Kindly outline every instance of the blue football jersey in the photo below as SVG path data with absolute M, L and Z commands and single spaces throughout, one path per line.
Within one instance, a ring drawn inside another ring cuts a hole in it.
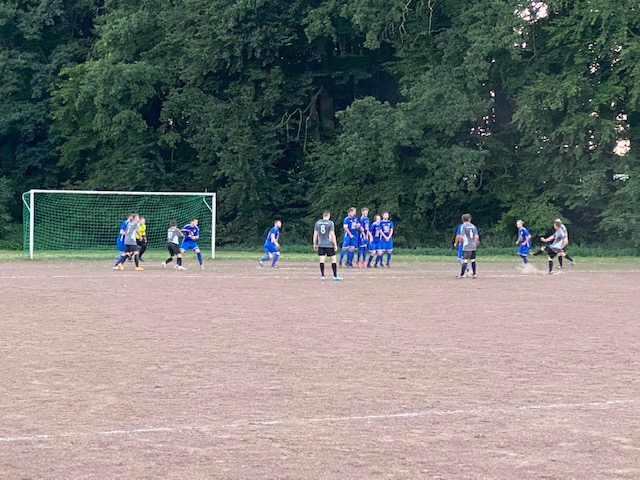
M 272 234 L 277 242 L 277 239 L 278 241 L 280 231 L 279 228 L 274 226 L 269 231 L 265 240 L 265 241 L 264 245 L 273 245 L 274 243 L 272 240 Z

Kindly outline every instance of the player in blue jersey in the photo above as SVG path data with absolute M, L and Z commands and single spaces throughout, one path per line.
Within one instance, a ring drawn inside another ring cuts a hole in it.
M 379 250 L 381 253 L 380 259 L 385 251 L 387 254 L 386 267 L 390 269 L 390 262 L 392 254 L 393 248 L 393 241 L 392 237 L 394 232 L 394 226 L 393 222 L 389 218 L 389 212 L 383 212 L 382 219 L 380 223 L 381 237 L 380 241 Z M 382 266 L 382 260 L 380 262 L 380 266 Z
M 380 223 L 381 219 L 380 215 L 375 215 L 373 223 L 370 224 L 370 235 L 369 252 L 369 256 L 367 264 L 367 268 L 372 268 L 371 263 L 374 257 L 376 258 L 374 268 L 378 268 L 378 258 L 381 262 L 381 252 L 379 256 L 378 252 L 380 237 Z
M 524 226 L 524 222 L 522 220 L 518 220 L 516 223 L 518 230 L 518 239 L 515 241 L 518 246 L 517 255 L 521 257 L 525 265 L 528 263 L 528 257 L 531 246 L 531 235 L 528 229 Z
M 348 267 L 353 267 L 353 263 L 352 263 L 356 248 L 358 247 L 359 231 L 359 220 L 355 217 L 356 213 L 356 207 L 350 207 L 343 221 L 343 236 L 342 249 L 339 262 L 341 267 L 345 254 L 347 258 L 346 265 Z
M 126 229 L 128 222 L 133 218 L 133 213 L 128 213 L 126 219 L 121 222 L 118 235 L 116 240 L 116 244 L 119 254 L 118 259 L 114 265 L 113 269 L 123 270 L 125 268 L 120 261 L 120 259 L 123 255 L 125 251 L 125 242 Z
M 282 227 L 282 222 L 279 220 L 275 220 L 273 226 L 268 233 L 264 243 L 264 247 L 266 255 L 263 258 L 259 259 L 260 266 L 270 259 L 272 260 L 271 267 L 273 268 L 277 268 L 276 264 L 280 255 L 280 247 L 279 240 L 280 230 Z
M 462 244 L 463 248 L 463 263 L 461 267 L 461 273 L 456 278 L 464 278 L 468 266 L 468 262 L 471 261 L 472 272 L 473 272 L 472 278 L 476 279 L 476 248 L 480 241 L 477 228 L 471 222 L 472 218 L 470 214 L 465 214 L 461 217 L 463 225 L 459 233 L 456 238 L 456 245 Z
M 456 230 L 456 234 L 454 238 L 454 246 L 457 244 L 457 256 L 459 264 L 462 266 L 463 262 L 463 245 L 457 243 L 457 237 L 461 234 L 462 226 L 463 228 L 463 223 L 460 223 L 457 228 Z
M 360 227 L 358 247 L 358 255 L 356 264 L 358 268 L 366 268 L 366 258 L 367 250 L 371 242 L 370 224 L 370 220 L 368 217 L 369 209 L 365 207 L 361 209 L 361 216 L 359 220 Z
M 200 236 L 200 230 L 198 226 L 198 221 L 196 218 L 192 218 L 187 225 L 184 226 L 181 230 L 184 235 L 182 243 L 180 247 L 180 254 L 182 255 L 189 249 L 193 250 L 197 257 L 201 269 L 204 269 L 202 255 L 199 246 L 197 242 Z
M 138 271 L 144 270 L 139 266 L 138 255 L 138 245 L 136 239 L 136 234 L 138 233 L 139 217 L 137 214 L 131 214 L 130 220 L 128 221 L 125 229 L 124 244 L 125 249 L 113 268 L 115 270 L 124 270 L 123 263 L 129 258 L 133 258 L 135 265 L 135 270 Z

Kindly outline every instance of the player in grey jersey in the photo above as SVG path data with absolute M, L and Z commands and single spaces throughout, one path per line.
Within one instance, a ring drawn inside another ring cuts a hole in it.
M 460 228 L 460 232 L 456 237 L 455 246 L 462 244 L 462 260 L 461 273 L 456 278 L 463 278 L 467 269 L 469 260 L 471 260 L 471 265 L 473 274 L 471 278 L 476 279 L 476 248 L 480 241 L 477 228 L 471 222 L 472 218 L 470 214 L 464 214 L 461 218 L 463 223 Z
M 325 280 L 325 262 L 326 256 L 330 256 L 334 280 L 339 281 L 343 279 L 337 275 L 337 260 L 336 256 L 337 244 L 334 222 L 330 220 L 330 212 L 325 210 L 321 219 L 317 221 L 314 227 L 313 242 L 313 249 L 318 252 L 319 258 L 319 264 L 321 275 L 321 280 Z
M 139 266 L 138 253 L 138 246 L 136 236 L 138 232 L 138 222 L 140 218 L 138 214 L 132 214 L 131 220 L 127 222 L 126 229 L 125 227 L 124 244 L 125 250 L 114 267 L 114 270 L 122 270 L 118 265 L 122 265 L 127 258 L 133 257 L 135 264 L 135 270 L 139 271 L 144 270 Z
M 182 265 L 182 255 L 180 249 L 180 240 L 184 237 L 184 233 L 179 229 L 177 227 L 177 221 L 173 219 L 170 223 L 167 233 L 167 246 L 170 256 L 170 257 L 161 264 L 164 269 L 168 263 L 172 262 L 173 259 L 177 257 L 175 268 L 181 270 L 185 269 Z

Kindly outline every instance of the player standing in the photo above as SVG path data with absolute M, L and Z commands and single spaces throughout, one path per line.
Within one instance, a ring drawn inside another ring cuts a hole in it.
M 553 242 L 546 249 L 549 264 L 548 271 L 549 275 L 553 273 L 553 259 L 557 256 L 563 253 L 563 249 L 568 240 L 566 236 L 565 232 L 562 228 L 562 222 L 557 219 L 554 223 L 555 232 L 547 238 L 542 237 L 539 239 L 543 242 Z
M 462 244 L 463 248 L 463 263 L 461 267 L 461 273 L 455 278 L 464 278 L 468 265 L 470 259 L 473 274 L 471 278 L 476 279 L 476 248 L 480 241 L 477 228 L 471 222 L 472 217 L 468 213 L 461 216 L 463 224 L 459 234 L 456 238 L 456 245 Z
M 180 249 L 180 255 L 184 254 L 187 250 L 192 249 L 196 255 L 201 269 L 204 269 L 202 255 L 197 241 L 200 236 L 200 231 L 198 225 L 198 221 L 196 218 L 192 218 L 187 225 L 186 225 L 181 229 L 184 234 L 183 240 Z
M 385 251 L 387 254 L 386 267 L 390 269 L 390 262 L 392 254 L 393 248 L 393 241 L 392 237 L 394 232 L 394 226 L 393 222 L 389 218 L 389 212 L 383 212 L 382 219 L 380 223 L 381 238 L 379 247 L 380 255 L 380 266 L 382 266 L 382 255 Z
M 125 250 L 114 267 L 112 268 L 115 270 L 123 270 L 124 268 L 122 264 L 128 258 L 133 257 L 135 264 L 135 270 L 138 271 L 144 270 L 139 266 L 138 255 L 138 246 L 136 238 L 136 234 L 138 230 L 138 225 L 139 217 L 136 213 L 131 215 L 131 220 L 127 222 L 125 233 L 124 242 Z
M 518 245 L 517 255 L 521 256 L 521 257 L 525 265 L 528 263 L 528 256 L 531 246 L 531 234 L 525 226 L 522 220 L 518 220 L 516 223 L 518 230 L 518 238 L 515 245 Z
M 558 258 L 559 268 L 563 268 L 563 262 L 562 260 L 564 256 L 570 261 L 572 265 L 576 265 L 575 261 L 570 255 L 566 253 L 566 247 L 569 242 L 569 237 L 567 227 L 565 226 L 560 218 L 559 218 L 554 221 L 560 223 L 566 240 L 565 245 L 561 254 L 558 254 Z
M 342 266 L 342 262 L 345 255 L 347 256 L 346 267 L 353 267 L 352 263 L 355 250 L 358 246 L 359 228 L 359 223 L 357 218 L 355 217 L 356 213 L 356 207 L 350 207 L 347 212 L 347 216 L 343 219 L 343 235 L 342 250 L 340 254 L 340 266 Z
M 118 235 L 116 241 L 116 245 L 119 253 L 119 257 L 114 265 L 113 269 L 123 270 L 125 268 L 120 261 L 125 252 L 125 246 L 124 242 L 126 233 L 127 222 L 131 221 L 133 214 L 128 212 L 126 219 L 121 222 Z
M 366 268 L 365 264 L 367 249 L 371 243 L 370 220 L 368 217 L 369 209 L 365 207 L 361 209 L 361 216 L 359 220 L 360 227 L 358 249 L 358 253 L 356 265 L 360 268 Z
M 276 264 L 280 255 L 280 247 L 279 240 L 280 230 L 282 227 L 282 222 L 279 220 L 275 220 L 273 226 L 268 233 L 264 243 L 264 248 L 267 255 L 259 260 L 260 266 L 262 266 L 265 261 L 272 259 L 271 268 L 277 268 Z
M 456 233 L 454 237 L 454 248 L 457 244 L 457 256 L 459 264 L 462 266 L 463 262 L 463 247 L 462 243 L 457 243 L 457 238 L 461 233 L 462 228 L 464 223 L 460 223 L 456 229 Z
M 138 254 L 138 258 L 140 262 L 144 262 L 142 256 L 145 252 L 147 248 L 146 225 L 146 221 L 144 217 L 140 217 L 139 225 L 138 227 L 138 231 L 136 235 L 137 242 L 140 249 Z
M 175 268 L 181 270 L 185 269 L 182 265 L 182 256 L 180 248 L 180 238 L 184 237 L 183 232 L 177 228 L 177 221 L 174 220 L 170 222 L 167 234 L 167 246 L 170 256 L 170 257 L 161 264 L 163 268 L 175 258 L 177 257 Z
M 325 264 L 326 256 L 330 257 L 334 281 L 339 281 L 343 279 L 337 273 L 337 260 L 336 256 L 337 246 L 337 241 L 335 233 L 335 227 L 334 222 L 330 220 L 330 212 L 326 209 L 323 213 L 322 218 L 315 223 L 313 238 L 313 249 L 318 252 L 319 260 L 319 264 L 321 275 L 321 280 L 325 280 Z

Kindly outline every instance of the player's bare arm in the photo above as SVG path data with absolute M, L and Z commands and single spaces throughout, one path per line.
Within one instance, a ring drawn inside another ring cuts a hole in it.
M 313 238 L 313 247 L 314 251 L 317 251 L 318 249 L 318 232 L 316 231 L 314 231 Z

